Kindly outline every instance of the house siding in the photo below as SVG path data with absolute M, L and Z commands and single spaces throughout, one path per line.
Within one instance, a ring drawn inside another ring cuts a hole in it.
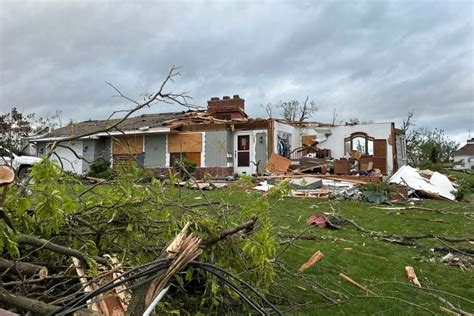
M 96 160 L 96 142 L 98 141 L 92 140 L 84 140 L 83 143 L 83 149 L 82 156 L 84 159 L 82 165 L 82 172 L 85 173 L 89 170 L 89 166 Z
M 159 134 L 155 135 L 145 135 L 145 146 L 144 161 L 143 165 L 147 168 L 157 168 L 166 166 L 167 151 L 166 136 L 165 134 Z
M 265 171 L 266 167 L 267 160 L 268 154 L 267 137 L 267 133 L 265 132 L 260 132 L 256 134 L 255 151 L 256 151 L 255 158 L 257 163 L 258 161 L 258 173 L 262 173 Z M 260 142 L 260 139 L 262 139 L 262 142 Z
M 397 160 L 398 168 L 408 164 L 406 153 L 406 145 L 404 135 L 397 134 L 396 137 L 396 144 Z
M 204 159 L 206 167 L 227 167 L 227 154 L 229 151 L 229 132 L 225 131 L 215 131 L 211 132 L 205 132 L 205 140 L 204 142 L 205 146 Z
M 228 154 L 226 158 L 228 168 L 229 167 L 233 167 L 234 165 L 234 137 L 233 133 L 229 132 L 227 134 L 227 152 Z
M 103 157 L 110 162 L 112 162 L 112 141 L 111 137 L 105 137 L 104 140 Z
M 454 162 L 461 162 L 461 161 L 465 164 L 462 164 L 464 165 L 456 164 L 452 167 L 457 170 L 467 170 L 474 169 L 474 156 L 466 155 L 454 155 Z

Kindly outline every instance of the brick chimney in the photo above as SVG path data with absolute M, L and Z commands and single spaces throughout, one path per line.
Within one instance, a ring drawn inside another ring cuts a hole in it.
M 207 100 L 208 106 L 207 111 L 215 117 L 221 119 L 225 119 L 229 120 L 231 119 L 246 118 L 247 116 L 245 113 L 245 100 L 238 95 L 234 95 L 232 98 L 229 96 L 225 96 L 221 99 L 218 97 L 212 97 L 208 102 Z

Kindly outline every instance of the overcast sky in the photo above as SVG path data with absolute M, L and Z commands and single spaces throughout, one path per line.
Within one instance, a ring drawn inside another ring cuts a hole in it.
M 210 97 L 238 94 L 246 100 L 246 112 L 253 116 L 265 116 L 259 105 L 294 99 L 302 100 L 307 96 L 318 104 L 319 110 L 313 120 L 329 121 L 335 107 L 340 121 L 355 117 L 362 120 L 395 121 L 398 125 L 410 109 L 414 109 L 418 126 L 442 128 L 462 143 L 467 137 L 469 128 L 474 137 L 474 1 L 287 1 L 168 1 L 0 1 L 0 109 L 5 112 L 14 105 L 26 113 L 34 112 L 43 116 L 62 110 L 63 121 L 71 118 L 77 121 L 107 117 L 111 111 L 131 106 L 122 100 L 113 97 L 114 91 L 104 83 L 109 81 L 133 98 L 156 90 L 164 75 L 172 65 L 182 66 L 182 74 L 170 88 L 174 92 L 188 91 L 196 105 L 204 105 Z M 172 111 L 178 107 L 160 105 L 150 110 L 155 112 Z

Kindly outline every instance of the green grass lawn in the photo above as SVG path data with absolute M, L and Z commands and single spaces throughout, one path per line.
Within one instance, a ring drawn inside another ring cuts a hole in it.
M 472 204 L 467 203 L 424 200 L 420 206 L 440 210 L 447 214 L 412 209 L 404 212 L 389 211 L 374 208 L 374 204 L 349 201 L 322 201 L 314 199 L 286 198 L 274 204 L 270 211 L 276 233 L 295 236 L 304 231 L 305 240 L 298 239 L 290 243 L 288 238 L 281 237 L 280 251 L 285 250 L 278 258 L 281 263 L 277 265 L 278 281 L 269 293 L 280 298 L 280 308 L 290 314 L 307 315 L 401 315 L 447 314 L 439 306 L 451 309 L 442 299 L 465 311 L 474 312 L 474 275 L 473 270 L 463 272 L 458 266 L 451 266 L 439 261 L 447 252 L 432 251 L 436 247 L 466 248 L 474 250 L 474 246 L 468 242 L 454 243 L 432 239 L 416 240 L 417 246 L 410 246 L 394 244 L 358 231 L 352 225 L 344 224 L 340 230 L 322 229 L 310 227 L 306 224 L 307 217 L 318 212 L 336 212 L 340 216 L 353 221 L 369 230 L 400 235 L 433 234 L 454 237 L 474 237 L 474 212 Z M 211 198 L 219 198 L 230 193 L 235 201 L 248 198 L 248 194 L 259 194 L 252 191 L 234 190 L 209 192 Z M 318 250 L 324 253 L 323 259 L 302 273 L 297 269 Z M 421 289 L 415 287 L 408 281 L 405 269 L 407 265 L 413 266 L 422 285 Z M 367 287 L 377 295 L 370 295 L 339 277 L 341 272 Z M 472 263 L 472 255 L 461 257 Z M 306 240 L 312 236 L 316 240 Z M 343 248 L 353 248 L 349 252 Z

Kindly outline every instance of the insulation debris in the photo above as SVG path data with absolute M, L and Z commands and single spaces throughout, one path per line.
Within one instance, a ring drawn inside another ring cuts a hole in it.
M 410 166 L 406 165 L 398 170 L 390 179 L 389 182 L 405 186 L 414 191 L 426 196 L 437 199 L 447 199 L 453 201 L 455 200 L 455 195 L 453 194 L 456 190 L 448 177 L 437 172 L 433 172 L 429 178 L 426 177 L 430 174 L 425 171 L 422 173 L 418 170 Z
M 355 184 L 347 181 L 332 179 L 321 179 L 318 177 L 310 177 L 312 176 L 302 177 L 283 176 L 278 179 L 274 178 L 260 182 L 260 184 L 254 187 L 255 190 L 265 192 L 269 191 L 273 186 L 276 183 L 280 181 L 288 181 L 292 189 L 289 195 L 290 197 L 305 198 L 327 199 L 331 198 L 342 199 L 348 198 L 353 199 L 361 193 Z

